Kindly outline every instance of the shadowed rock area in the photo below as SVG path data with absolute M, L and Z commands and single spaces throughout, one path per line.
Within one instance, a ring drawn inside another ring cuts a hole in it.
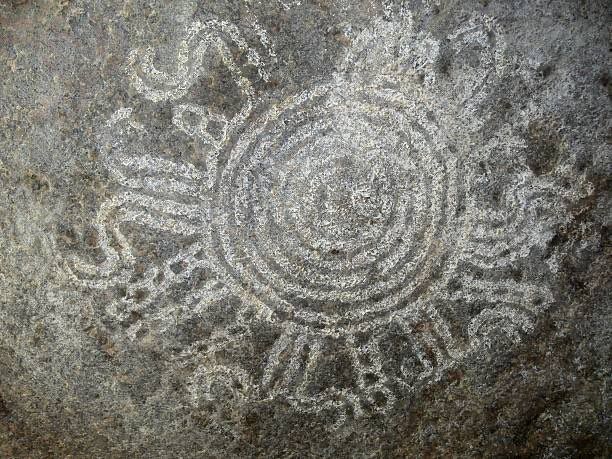
M 143 1 L 0 1 L 0 457 L 185 457 L 608 457 L 612 454 L 610 415 L 610 97 L 610 5 L 605 0 L 501 1 L 409 0 L 317 1 L 303 0 Z

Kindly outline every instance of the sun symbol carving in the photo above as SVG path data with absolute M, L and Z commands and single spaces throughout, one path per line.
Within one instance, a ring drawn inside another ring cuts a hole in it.
M 508 180 L 494 207 L 479 191 L 491 174 L 486 165 L 497 154 L 517 155 L 524 145 L 509 127 L 500 137 L 475 144 L 474 126 L 462 121 L 485 96 L 487 85 L 503 73 L 503 41 L 490 18 L 476 17 L 449 37 L 455 55 L 478 52 L 483 68 L 463 69 L 467 85 L 454 106 L 438 94 L 434 66 L 439 46 L 435 39 L 415 30 L 408 17 L 392 23 L 383 20 L 357 38 L 341 69 L 329 79 L 272 104 L 257 94 L 244 69 L 251 65 L 261 80 L 268 79 L 267 62 L 277 56 L 263 29 L 257 29 L 258 44 L 250 45 L 235 25 L 218 20 L 192 24 L 178 51 L 176 72 L 168 75 L 153 68 L 152 50 L 131 54 L 128 71 L 135 89 L 152 102 L 174 101 L 171 133 L 196 141 L 198 162 L 176 161 L 156 150 L 156 138 L 129 108 L 118 109 L 101 132 L 100 141 L 104 161 L 117 192 L 101 205 L 94 223 L 103 260 L 95 265 L 75 258 L 69 268 L 80 284 L 103 290 L 122 286 L 123 296 L 110 302 L 105 313 L 119 321 L 137 314 L 127 333 L 134 338 L 143 322 L 156 320 L 170 327 L 177 310 L 189 320 L 206 320 L 208 307 L 232 296 L 240 300 L 230 328 L 216 330 L 206 341 L 206 351 L 184 350 L 185 360 L 198 362 L 188 384 L 193 404 L 228 396 L 254 400 L 281 398 L 303 411 L 336 410 L 342 419 L 391 409 L 399 397 L 438 377 L 472 351 L 491 345 L 491 337 L 504 336 L 515 341 L 532 329 L 538 313 L 554 300 L 548 286 L 498 274 L 522 260 L 551 223 L 537 218 L 560 204 L 551 195 L 571 200 L 571 192 L 550 181 L 536 181 L 525 169 Z M 230 117 L 184 100 L 190 87 L 204 71 L 209 56 L 218 56 L 230 72 L 243 98 L 242 108 Z M 186 240 L 171 257 L 136 270 L 139 256 L 133 248 L 135 235 L 126 236 L 122 225 L 135 225 L 162 238 Z M 275 330 L 259 366 L 250 370 L 219 358 L 218 352 L 234 348 L 238 341 L 255 340 L 259 322 Z M 399 65 L 391 65 L 383 55 L 379 64 L 368 61 L 374 53 L 363 52 L 371 43 L 368 33 L 398 41 Z M 184 285 L 181 304 L 159 298 Z M 232 58 L 236 49 L 248 57 L 239 63 Z M 380 65 L 375 78 L 368 77 L 368 67 Z

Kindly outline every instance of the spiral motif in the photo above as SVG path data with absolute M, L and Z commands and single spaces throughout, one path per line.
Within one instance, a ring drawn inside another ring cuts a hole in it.
M 453 263 L 453 250 L 460 245 L 462 218 L 460 210 L 463 199 L 461 166 L 444 136 L 433 111 L 427 108 L 419 96 L 412 99 L 397 91 L 380 86 L 356 86 L 346 82 L 320 86 L 291 98 L 270 110 L 243 132 L 228 150 L 214 185 L 215 204 L 211 210 L 210 236 L 220 263 L 244 292 L 257 298 L 281 318 L 317 327 L 341 328 L 374 321 L 385 313 L 402 308 L 410 308 Z

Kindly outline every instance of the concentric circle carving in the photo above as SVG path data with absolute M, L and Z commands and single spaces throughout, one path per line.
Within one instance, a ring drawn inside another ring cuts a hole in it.
M 228 152 L 214 185 L 215 198 L 210 217 L 210 235 L 221 263 L 238 284 L 281 317 L 320 327 L 345 327 L 373 319 L 382 313 L 410 306 L 411 301 L 426 293 L 434 279 L 453 267 L 455 250 L 461 243 L 463 218 L 458 210 L 462 197 L 460 184 L 461 168 L 432 112 L 422 102 L 385 87 L 358 87 L 344 81 L 330 85 L 324 85 L 290 98 L 263 115 L 260 121 L 247 128 Z

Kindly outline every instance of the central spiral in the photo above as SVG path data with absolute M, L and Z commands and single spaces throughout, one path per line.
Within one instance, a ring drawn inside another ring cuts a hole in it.
M 352 151 L 350 155 L 322 149 L 318 152 L 322 157 L 316 157 L 314 152 L 309 152 L 310 163 L 306 168 L 297 166 L 293 169 L 288 182 L 286 177 L 278 191 L 287 198 L 280 213 L 294 217 L 291 222 L 292 232 L 303 235 L 303 240 L 309 239 L 304 230 L 312 229 L 317 237 L 311 237 L 310 243 L 318 247 L 320 251 L 327 251 L 338 255 L 357 248 L 367 241 L 374 241 L 375 235 L 384 229 L 384 223 L 388 218 L 393 209 L 392 182 L 382 169 L 374 164 L 375 158 L 365 163 Z
M 256 298 L 279 317 L 310 325 L 343 327 L 368 320 L 384 312 L 410 307 L 451 265 L 451 240 L 456 238 L 460 190 L 457 161 L 450 152 L 433 115 L 415 101 L 392 89 L 339 84 L 322 86 L 289 99 L 268 111 L 259 121 L 246 128 L 220 161 L 220 170 L 214 190 L 216 199 L 211 211 L 210 235 L 220 262 L 239 288 L 251 299 Z

